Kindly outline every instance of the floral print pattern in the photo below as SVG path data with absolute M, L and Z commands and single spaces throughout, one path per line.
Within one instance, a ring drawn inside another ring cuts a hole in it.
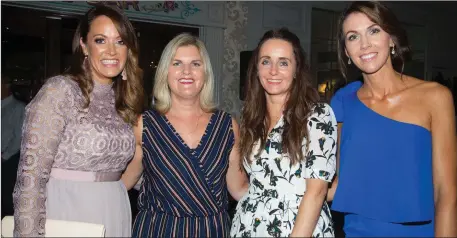
M 282 116 L 268 136 L 265 147 L 259 156 L 254 156 L 258 150 L 259 144 L 255 145 L 250 165 L 245 159 L 244 166 L 250 178 L 250 186 L 248 192 L 238 203 L 231 230 L 230 237 L 288 237 L 292 231 L 300 203 L 306 191 L 306 179 L 321 179 L 330 183 L 336 171 L 337 124 L 332 109 L 327 104 L 319 103 L 314 108 L 312 113 L 308 119 L 308 126 L 310 141 L 308 150 L 306 146 L 306 139 L 303 140 L 302 147 L 305 158 L 303 162 L 292 165 L 287 155 L 282 150 L 282 134 L 284 123 Z M 329 207 L 325 200 L 315 229 L 312 237 L 334 237 L 333 224 Z

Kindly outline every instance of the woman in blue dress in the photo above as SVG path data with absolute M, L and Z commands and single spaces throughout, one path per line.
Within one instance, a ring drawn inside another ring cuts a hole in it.
M 340 19 L 338 36 L 339 62 L 344 76 L 346 72 L 346 64 L 354 64 L 362 73 L 364 82 L 354 82 L 339 90 L 333 98 L 331 103 L 341 130 L 339 157 L 339 173 L 334 185 L 329 191 L 329 199 L 334 198 L 332 209 L 345 214 L 344 230 L 347 236 L 424 236 L 457 237 L 456 182 L 456 134 L 454 106 L 451 91 L 437 83 L 424 81 L 402 73 L 404 59 L 409 50 L 406 36 L 397 19 L 389 9 L 377 2 L 355 2 L 349 6 Z

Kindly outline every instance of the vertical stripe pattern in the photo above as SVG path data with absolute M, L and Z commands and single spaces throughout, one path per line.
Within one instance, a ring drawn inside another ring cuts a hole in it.
M 210 121 L 197 147 L 193 149 L 188 147 L 173 127 L 166 117 L 153 110 L 149 110 L 143 114 L 143 150 L 144 182 L 141 188 L 138 200 L 139 213 L 135 220 L 132 237 L 225 237 L 229 235 L 230 223 L 227 208 L 228 202 L 226 182 L 226 174 L 228 167 L 228 159 L 234 143 L 231 116 L 223 111 L 215 111 L 211 116 Z

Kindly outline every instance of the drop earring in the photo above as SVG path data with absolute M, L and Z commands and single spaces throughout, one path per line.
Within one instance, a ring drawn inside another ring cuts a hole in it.
M 392 56 L 393 55 L 396 53 L 395 48 L 393 45 L 391 52 Z
M 122 80 L 125 80 L 123 81 L 127 80 L 127 75 L 125 69 L 124 69 L 121 74 L 122 78 Z
M 84 59 L 82 63 L 83 66 L 87 63 L 88 55 L 84 55 Z
M 351 63 L 351 59 L 349 58 L 348 58 L 348 65 L 352 64 Z

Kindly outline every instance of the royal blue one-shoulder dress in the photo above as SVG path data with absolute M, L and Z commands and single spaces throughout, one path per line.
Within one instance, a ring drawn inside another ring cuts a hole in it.
M 343 212 L 345 216 L 344 230 L 347 236 L 405 236 L 414 237 L 421 236 L 434 237 L 434 200 L 432 174 L 432 143 L 430 131 L 420 126 L 394 120 L 379 114 L 368 107 L 358 98 L 357 92 L 363 83 L 355 81 L 338 91 L 332 99 L 331 105 L 338 122 L 343 124 L 341 137 L 340 154 L 339 182 L 332 206 L 332 210 Z

